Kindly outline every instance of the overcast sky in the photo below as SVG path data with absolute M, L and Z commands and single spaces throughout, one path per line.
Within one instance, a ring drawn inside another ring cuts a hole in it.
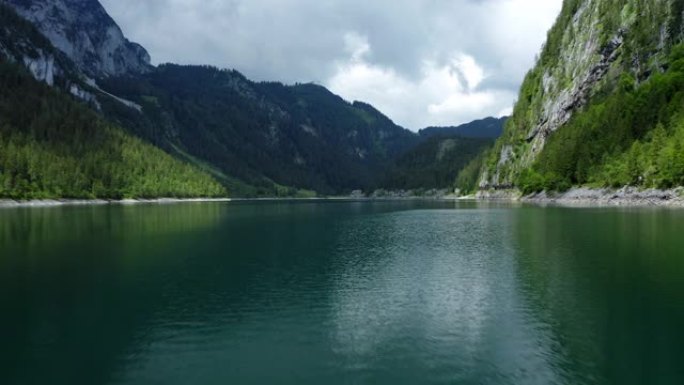
M 560 9 L 562 0 L 144 0 L 100 0 L 129 38 L 145 46 L 151 54 L 153 63 L 209 64 L 224 68 L 234 68 L 255 80 L 273 80 L 287 83 L 314 82 L 325 86 L 350 101 L 359 100 L 371 103 L 399 124 L 415 130 L 432 125 L 455 125 L 491 115 L 497 116 L 509 113 L 523 77 L 529 69 Z

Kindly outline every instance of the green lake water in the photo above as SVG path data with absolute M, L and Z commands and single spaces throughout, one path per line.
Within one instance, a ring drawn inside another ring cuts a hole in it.
M 684 384 L 684 211 L 651 209 L 565 209 L 479 203 L 377 202 L 315 202 L 307 203 L 231 203 L 6 209 L 0 210 L 0 384 L 516 384 Z

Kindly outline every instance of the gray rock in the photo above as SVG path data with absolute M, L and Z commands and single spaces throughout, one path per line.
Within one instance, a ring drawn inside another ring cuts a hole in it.
M 55 47 L 63 52 L 86 74 L 92 77 L 104 77 L 134 73 L 143 73 L 150 69 L 150 56 L 143 47 L 126 39 L 118 26 L 97 0 L 2 0 L 7 4 L 13 7 L 17 13 L 35 25 L 50 41 Z

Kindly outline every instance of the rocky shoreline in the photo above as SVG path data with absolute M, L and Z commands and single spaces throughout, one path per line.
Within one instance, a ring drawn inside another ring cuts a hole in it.
M 684 207 L 684 187 L 664 190 L 658 189 L 640 189 L 633 187 L 624 187 L 620 189 L 577 187 L 561 193 L 552 193 L 544 192 L 523 196 L 520 191 L 514 189 L 481 191 L 471 196 L 458 196 L 449 190 L 439 189 L 420 191 L 402 190 L 396 191 L 378 190 L 368 195 L 359 192 L 355 192 L 348 196 L 336 197 L 324 197 L 300 199 L 294 198 L 257 198 L 253 199 L 245 198 L 232 199 L 228 198 L 207 198 L 185 199 L 170 198 L 148 199 L 104 200 L 80 200 L 58 199 L 21 201 L 0 199 L 0 208 L 42 207 L 102 205 L 167 204 L 201 202 L 227 202 L 284 200 L 288 201 L 307 200 L 365 200 L 369 201 L 386 200 L 468 200 L 521 202 L 542 205 L 551 205 L 581 207 L 625 206 L 660 207 Z
M 545 192 L 524 196 L 517 190 L 484 191 L 477 194 L 476 198 L 482 200 L 512 200 L 537 204 L 549 204 L 567 206 L 635 206 L 658 207 L 684 207 L 684 188 L 680 187 L 666 190 L 656 189 L 641 189 L 633 187 L 625 187 L 618 189 L 577 187 L 561 193 L 549 193 Z

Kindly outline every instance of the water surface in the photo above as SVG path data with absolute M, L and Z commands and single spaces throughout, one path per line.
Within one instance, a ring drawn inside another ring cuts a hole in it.
M 684 376 L 684 211 L 645 209 L 569 209 L 469 203 L 380 202 L 238 204 L 234 203 L 11 209 L 0 210 L 0 384 L 586 384 L 683 384 Z

